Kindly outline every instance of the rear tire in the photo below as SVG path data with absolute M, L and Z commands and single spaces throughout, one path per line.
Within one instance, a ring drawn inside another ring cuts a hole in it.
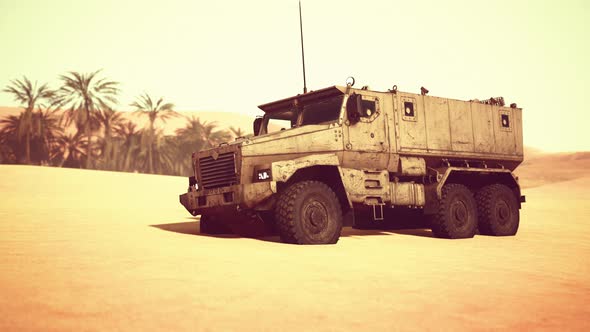
M 517 233 L 519 225 L 519 210 L 517 198 L 509 187 L 499 184 L 494 184 L 485 187 L 479 190 L 476 195 L 476 199 L 478 207 L 479 221 L 479 228 L 480 234 L 496 236 L 512 236 Z
M 476 233 L 478 224 L 477 219 L 477 205 L 472 193 L 466 186 L 459 184 L 448 184 L 443 186 L 442 191 L 442 197 L 440 201 L 438 212 L 432 218 L 432 231 L 435 236 L 441 238 L 459 239 L 460 238 L 472 238 Z
M 304 181 L 293 184 L 281 193 L 277 201 L 275 212 L 276 227 L 283 242 L 297 244 L 336 244 L 341 234 L 343 220 L 341 207 L 335 192 L 327 185 L 318 181 Z
M 231 234 L 232 232 L 225 224 L 221 222 L 219 216 L 208 214 L 203 214 L 200 218 L 200 233 L 205 234 L 212 235 L 227 234 Z

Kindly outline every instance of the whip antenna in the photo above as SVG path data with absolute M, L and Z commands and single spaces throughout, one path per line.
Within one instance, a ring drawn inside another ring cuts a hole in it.
M 305 62 L 304 52 L 303 35 L 302 20 L 301 1 L 299 0 L 299 7 L 300 25 L 301 45 L 302 56 L 303 72 L 303 80 L 304 84 L 303 93 L 307 93 L 306 81 Z

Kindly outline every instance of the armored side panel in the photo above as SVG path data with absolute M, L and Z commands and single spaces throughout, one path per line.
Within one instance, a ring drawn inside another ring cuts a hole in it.
M 397 160 L 394 156 L 390 155 L 390 146 L 389 131 L 390 125 L 388 121 L 392 114 L 393 102 L 388 94 L 365 90 L 361 91 L 356 90 L 362 97 L 363 106 L 370 107 L 370 112 L 360 118 L 359 122 L 352 124 L 348 123 L 343 129 L 345 143 L 344 150 L 343 167 L 362 169 L 389 169 L 390 164 L 397 168 Z M 345 118 L 346 114 L 344 112 L 341 117 Z
M 467 162 L 472 161 L 483 162 L 492 167 L 505 167 L 512 170 L 518 166 L 523 160 L 522 125 L 522 110 L 518 108 L 511 108 L 466 101 L 399 92 L 392 95 L 394 108 L 395 130 L 395 146 L 399 155 L 419 156 L 425 158 L 428 167 L 439 167 L 442 159 L 460 162 Z

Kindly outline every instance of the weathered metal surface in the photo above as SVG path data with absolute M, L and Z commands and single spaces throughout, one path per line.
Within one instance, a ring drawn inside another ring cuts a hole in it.
M 390 158 L 390 143 L 386 109 L 391 108 L 391 101 L 386 98 L 380 97 L 379 93 L 368 91 L 363 91 L 362 96 L 362 102 L 365 107 L 364 114 L 355 125 L 346 120 L 343 132 L 345 136 L 343 167 L 362 169 L 364 168 L 377 169 L 387 169 Z M 344 117 L 346 110 L 344 108 L 342 117 Z M 366 110 L 373 106 L 368 113 Z
M 473 119 L 471 107 L 471 103 L 454 100 L 448 100 L 450 133 L 451 143 L 451 151 L 472 152 L 476 151 L 474 147 L 474 134 Z
M 389 176 L 386 170 L 380 171 L 362 170 L 347 168 L 342 168 L 341 171 L 343 183 L 344 187 L 351 202 L 356 203 L 367 203 L 367 201 L 375 202 L 374 204 L 387 202 L 390 201 L 389 182 Z
M 284 160 L 291 160 L 304 157 L 308 155 L 326 153 L 336 155 L 340 161 L 342 158 L 343 142 L 342 135 L 342 128 L 334 125 L 308 125 L 254 138 L 251 138 L 243 142 L 241 147 L 242 157 L 242 183 L 246 183 L 252 179 L 254 168 L 259 165 L 266 165 L 270 166 L 271 163 Z M 309 138 L 313 135 L 313 139 Z
M 414 176 L 421 176 L 426 175 L 426 164 L 424 158 L 417 157 L 401 156 L 400 159 L 400 166 L 399 175 Z
M 476 102 L 462 101 L 436 97 L 399 93 L 393 97 L 397 99 L 395 114 L 396 112 L 398 146 L 400 154 L 409 153 L 413 155 L 419 154 L 425 157 L 440 156 L 455 156 L 463 158 L 498 160 L 504 159 L 522 161 L 522 109 L 483 104 Z M 409 116 L 407 110 L 408 102 L 413 105 L 413 116 Z M 503 115 L 509 119 L 509 126 L 503 126 L 502 122 Z
M 476 103 L 470 104 L 473 120 L 474 128 L 473 126 L 474 143 L 475 145 L 474 152 L 481 153 L 486 155 L 495 153 L 495 139 L 493 127 L 493 120 L 494 116 L 493 111 L 493 106 Z
M 425 119 L 423 103 L 423 96 L 404 93 L 399 93 L 391 96 L 395 101 L 396 129 L 395 134 L 397 146 L 399 147 L 398 152 L 418 150 L 419 151 L 427 149 L 426 134 Z
M 253 208 L 274 194 L 273 189 L 270 182 L 259 182 L 246 185 L 242 185 L 241 192 L 242 190 L 242 197 L 241 208 L 247 208 L 251 209 Z
M 391 204 L 394 205 L 405 206 L 420 207 L 425 205 L 425 201 L 424 184 L 411 183 L 407 182 L 405 183 L 392 183 L 390 187 L 391 189 Z
M 319 165 L 338 166 L 340 163 L 338 157 L 334 154 L 322 154 L 318 155 L 310 155 L 290 160 L 274 162 L 271 167 L 274 181 L 288 181 L 291 176 L 301 169 Z
M 443 151 L 447 151 L 451 150 L 451 135 L 449 115 L 449 107 L 447 99 L 443 98 L 423 96 L 425 112 L 424 113 L 424 119 L 426 126 L 426 135 L 427 147 L 429 151 L 434 151 L 438 150 Z

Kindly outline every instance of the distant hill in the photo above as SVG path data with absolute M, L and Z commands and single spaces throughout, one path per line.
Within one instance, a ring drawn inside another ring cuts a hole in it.
M 577 179 L 588 175 L 588 171 L 590 168 L 590 152 L 545 153 L 537 150 L 528 154 L 525 150 L 525 161 L 516 169 L 515 173 L 519 176 L 520 180 L 521 186 L 525 188 L 537 187 L 546 184 Z

